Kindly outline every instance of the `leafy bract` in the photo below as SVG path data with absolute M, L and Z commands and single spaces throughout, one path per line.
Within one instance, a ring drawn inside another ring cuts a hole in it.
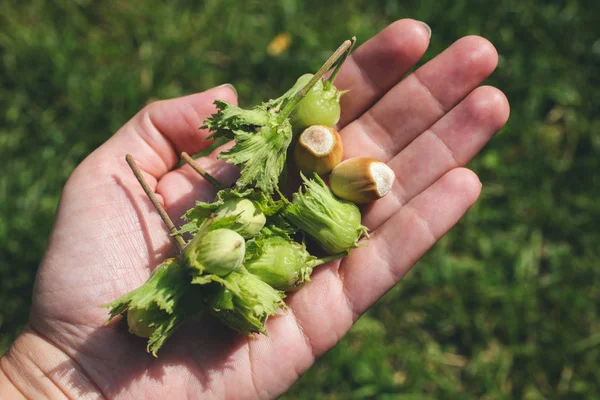
M 257 127 L 266 126 L 272 118 L 269 114 L 266 106 L 258 106 L 249 110 L 244 109 L 221 100 L 215 100 L 214 104 L 217 106 L 217 113 L 212 115 L 204 121 L 203 129 L 208 129 L 213 132 L 207 139 L 223 137 L 230 139 L 235 139 L 234 131 L 239 130 L 251 131 Z
M 182 226 L 178 233 L 191 232 L 197 232 L 205 221 L 210 218 L 220 218 L 234 216 L 239 216 L 236 225 L 227 228 L 237 231 L 245 237 L 249 238 L 245 233 L 252 232 L 254 227 L 260 219 L 260 214 L 264 214 L 267 218 L 277 213 L 284 205 L 283 201 L 277 201 L 259 191 L 248 189 L 244 191 L 238 191 L 234 189 L 226 189 L 218 192 L 217 197 L 212 203 L 202 202 L 196 202 L 195 206 L 186 212 L 182 217 L 189 222 Z M 236 206 L 243 199 L 250 201 L 254 209 L 251 213 L 244 209 L 243 212 Z M 264 224 L 264 220 L 258 228 L 259 231 Z
M 174 313 L 167 316 L 158 323 L 156 324 L 155 329 L 148 341 L 147 346 L 147 351 L 151 353 L 155 357 L 157 357 L 157 353 L 166 341 L 176 330 L 180 324 L 180 323 L 184 321 L 185 315 Z
M 118 315 L 125 313 L 130 309 L 143 310 L 145 319 L 144 323 L 154 330 L 148 341 L 148 351 L 155 355 L 166 339 L 174 332 L 178 325 L 185 317 L 187 313 L 181 303 L 181 299 L 191 285 L 188 274 L 175 259 L 168 259 L 156 268 L 145 284 L 104 306 L 110 309 L 109 321 Z
M 309 281 L 313 268 L 323 262 L 310 254 L 303 243 L 299 243 L 292 240 L 286 235 L 266 228 L 263 233 L 247 243 L 244 264 L 247 270 L 276 289 L 285 291 L 297 289 L 304 282 Z
M 357 242 L 363 234 L 367 234 L 367 228 L 361 224 L 361 213 L 356 205 L 336 198 L 316 173 L 312 179 L 308 179 L 301 173 L 304 184 L 304 193 L 301 187 L 294 195 L 292 203 L 287 206 L 283 212 L 284 217 L 292 224 L 310 236 L 326 251 L 330 254 L 345 252 L 358 246 Z
M 219 138 L 223 137 L 235 140 L 236 144 L 229 150 L 219 154 L 219 158 L 223 159 L 240 167 L 240 177 L 235 185 L 242 188 L 255 187 L 270 195 L 278 186 L 278 181 L 285 165 L 286 153 L 292 138 L 292 130 L 288 119 L 278 120 L 279 115 L 271 105 L 267 103 L 257 106 L 250 110 L 245 110 L 225 102 L 218 100 L 215 101 L 218 111 L 205 121 L 205 127 L 214 132 L 208 138 Z M 278 100 L 280 105 L 284 100 Z
M 177 302 L 183 294 L 186 284 L 185 273 L 183 269 L 175 259 L 171 258 L 162 263 L 151 275 L 145 284 L 110 303 L 104 307 L 111 307 L 110 316 L 111 319 L 127 310 L 130 307 L 145 309 L 153 305 L 168 313 L 173 313 Z
M 290 123 L 286 120 L 280 124 L 275 124 L 264 126 L 256 132 L 248 132 L 239 130 L 234 132 L 236 144 L 230 150 L 220 153 L 219 158 L 223 159 L 230 163 L 240 166 L 241 170 L 239 179 L 236 184 L 240 187 L 254 186 L 267 194 L 272 194 L 278 186 L 279 178 L 284 169 L 287 151 L 292 139 L 292 131 Z
M 277 314 L 277 310 L 286 307 L 282 299 L 285 297 L 284 293 L 273 288 L 249 272 L 243 270 L 233 272 L 222 278 L 213 278 L 214 282 L 219 284 L 218 288 L 208 297 L 208 303 L 214 314 L 226 325 L 235 330 L 246 333 L 266 333 L 265 324 L 269 317 Z

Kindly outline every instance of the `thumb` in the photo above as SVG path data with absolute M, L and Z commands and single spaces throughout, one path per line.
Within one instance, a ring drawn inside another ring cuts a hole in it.
M 112 137 L 92 154 L 91 158 L 110 159 L 118 158 L 118 164 L 126 168 L 124 160 L 127 153 L 132 154 L 141 170 L 158 180 L 163 175 L 175 167 L 179 159 L 179 154 L 183 151 L 193 154 L 198 152 L 210 145 L 211 141 L 205 140 L 209 132 L 200 128 L 207 117 L 216 112 L 216 108 L 213 102 L 218 99 L 237 105 L 237 93 L 231 84 L 225 84 L 206 91 L 174 99 L 156 101 L 147 105 L 130 120 Z

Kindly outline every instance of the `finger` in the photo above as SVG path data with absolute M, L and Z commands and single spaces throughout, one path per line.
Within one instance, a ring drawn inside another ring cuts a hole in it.
M 466 165 L 507 121 L 509 114 L 509 104 L 504 94 L 496 88 L 486 86 L 475 89 L 472 93 L 429 129 L 420 135 L 388 163 L 397 176 L 391 193 L 365 209 L 363 215 L 363 223 L 373 231 L 398 211 L 400 207 L 428 187 L 447 172 L 454 168 Z
M 341 90 L 351 90 L 349 94 L 342 96 L 340 104 L 342 112 L 338 126 L 340 128 L 357 118 L 399 81 L 418 61 L 424 54 L 428 46 L 430 33 L 424 25 L 418 21 L 406 19 L 394 22 L 357 49 L 346 61 L 335 81 L 336 87 Z
M 492 73 L 497 64 L 497 53 L 492 43 L 480 37 L 473 36 L 460 39 L 442 53 L 413 73 L 392 89 L 378 102 L 358 119 L 349 125 L 341 133 L 344 141 L 345 159 L 366 154 L 384 161 L 388 161 L 459 102 Z
M 180 151 L 196 153 L 208 146 L 212 142 L 204 140 L 209 134 L 207 130 L 198 130 L 206 118 L 217 110 L 213 104 L 215 99 L 219 99 L 236 104 L 238 98 L 230 85 L 224 85 L 200 93 L 178 98 L 153 102 L 145 107 L 129 121 L 112 137 L 93 154 L 93 159 L 104 158 L 117 159 L 119 165 L 126 167 L 124 160 L 125 154 L 131 153 L 141 169 L 157 179 L 170 170 L 178 163 Z
M 330 263 L 315 271 L 311 282 L 290 297 L 289 304 L 315 356 L 320 355 L 336 343 L 359 316 L 397 282 L 420 257 L 444 234 L 451 228 L 476 200 L 480 192 L 481 185 L 476 175 L 467 169 L 458 168 L 450 171 L 399 211 L 366 242 L 368 246 L 353 249 L 338 269 L 336 263 Z
M 461 218 L 477 199 L 481 190 L 481 184 L 478 178 L 472 171 L 462 168 L 456 168 L 447 173 L 427 189 L 404 206 L 373 234 L 366 247 L 355 249 L 341 267 L 340 274 L 350 304 L 355 314 L 359 315 L 404 276 L 415 262 Z

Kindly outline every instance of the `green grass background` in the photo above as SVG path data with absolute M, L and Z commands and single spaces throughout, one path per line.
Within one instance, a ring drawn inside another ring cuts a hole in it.
M 341 343 L 318 362 L 284 397 L 288 399 L 343 399 L 356 398 L 407 399 L 600 398 L 600 47 L 600 4 L 595 0 L 536 1 L 532 0 L 438 0 L 254 1 L 211 0 L 203 1 L 49 1 L 1 0 L 0 5 L 0 349 L 0 355 L 25 323 L 35 272 L 47 241 L 61 188 L 74 167 L 151 99 L 181 96 L 227 82 L 234 83 L 245 107 L 283 92 L 301 73 L 314 71 L 342 40 L 356 34 L 360 44 L 397 18 L 410 17 L 428 22 L 434 32 L 425 60 L 430 59 L 461 36 L 478 33 L 495 43 L 500 55 L 499 68 L 487 82 L 504 90 L 513 108 L 509 123 L 470 165 L 483 181 L 482 197 L 455 229 L 438 243 L 401 283 L 387 294 L 357 324 Z M 279 32 L 288 32 L 294 41 L 287 52 L 275 58 L 266 54 L 267 43 Z

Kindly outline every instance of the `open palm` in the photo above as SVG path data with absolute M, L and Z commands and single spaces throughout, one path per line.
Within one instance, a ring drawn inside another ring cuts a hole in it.
M 349 257 L 317 268 L 311 282 L 286 299 L 289 309 L 282 315 L 268 320 L 268 334 L 252 339 L 225 328 L 209 317 L 183 325 L 161 350 L 157 360 L 145 352 L 145 341 L 113 325 L 104 327 L 108 311 L 98 307 L 143 284 L 153 269 L 176 251 L 167 231 L 125 162 L 125 153 L 131 153 L 173 220 L 199 200 L 210 201 L 216 191 L 187 166 L 175 169 L 180 151 L 195 153 L 206 147 L 206 131 L 197 131 L 206 117 L 214 111 L 213 100 L 217 98 L 236 104 L 236 95 L 227 85 L 182 98 L 152 103 L 143 109 L 77 168 L 64 189 L 50 243 L 38 274 L 29 325 L 2 360 L 3 373 L 25 396 L 136 398 L 272 398 L 282 393 L 327 350 L 334 346 L 366 309 L 398 282 L 408 270 L 476 201 L 482 187 L 475 174 L 463 167 L 507 121 L 509 110 L 505 96 L 493 87 L 477 87 L 494 69 L 498 58 L 492 44 L 479 37 L 463 37 L 444 52 L 401 81 L 426 50 L 430 38 L 424 26 L 415 20 L 402 20 L 392 24 L 353 53 L 338 76 L 335 86 L 352 91 L 342 99 L 342 116 L 338 127 L 344 142 L 345 158 L 368 155 L 385 161 L 397 173 L 392 193 L 363 210 L 363 222 L 371 231 L 368 246 L 352 250 Z M 237 177 L 236 169 L 211 156 L 199 163 L 220 180 L 231 184 Z M 32 368 L 48 380 L 41 382 L 25 372 Z

